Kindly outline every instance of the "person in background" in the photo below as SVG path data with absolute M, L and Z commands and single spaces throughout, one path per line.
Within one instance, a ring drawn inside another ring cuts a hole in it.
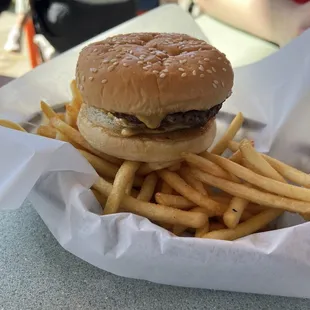
M 20 52 L 21 50 L 21 41 L 24 23 L 26 22 L 28 11 L 29 13 L 29 8 L 28 1 L 26 0 L 16 0 L 15 3 L 15 9 L 16 15 L 17 15 L 15 24 L 12 28 L 8 35 L 7 40 L 4 46 L 4 50 L 8 52 Z
M 135 0 L 30 0 L 30 4 L 35 28 L 37 33 L 42 34 L 53 47 L 57 53 L 61 53 L 111 28 L 119 24 L 136 16 L 136 5 Z
M 310 28 L 310 2 L 307 0 L 196 0 L 195 3 L 199 5 L 202 11 L 209 15 L 235 27 L 277 44 L 281 46 L 285 45 L 308 28 Z

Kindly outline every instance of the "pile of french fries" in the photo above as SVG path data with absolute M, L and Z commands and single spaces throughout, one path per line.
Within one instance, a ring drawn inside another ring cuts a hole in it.
M 102 206 L 102 215 L 114 214 L 120 212 L 130 212 L 143 216 L 177 236 L 192 236 L 200 238 L 227 240 L 231 241 L 254 233 L 269 230 L 269 225 L 285 211 L 300 214 L 308 221 L 310 214 L 310 175 L 309 175 L 264 154 L 259 153 L 255 150 L 253 141 L 245 139 L 239 142 L 233 140 L 244 120 L 241 112 L 236 116 L 223 136 L 212 149 L 198 155 L 191 153 L 183 153 L 181 161 L 161 163 L 144 163 L 127 161 L 96 151 L 79 133 L 76 123 L 82 100 L 74 80 L 71 84 L 72 100 L 65 107 L 65 113 L 57 113 L 45 102 L 41 101 L 41 109 L 45 119 L 36 131 L 38 135 L 71 143 L 97 171 L 99 178 L 91 189 Z M 21 126 L 6 120 L 0 120 L 0 125 L 17 130 L 25 131 Z M 231 152 L 231 156 L 227 158 L 222 155 L 228 148 Z

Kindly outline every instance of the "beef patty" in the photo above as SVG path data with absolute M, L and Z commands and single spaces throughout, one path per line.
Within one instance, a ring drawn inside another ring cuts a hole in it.
M 195 110 L 191 110 L 186 112 L 179 112 L 167 115 L 162 121 L 160 125 L 157 129 L 163 129 L 170 126 L 175 124 L 183 126 L 186 128 L 202 127 L 218 113 L 222 106 L 222 104 L 218 104 L 210 109 L 202 111 Z M 111 113 L 116 117 L 120 119 L 125 119 L 130 126 L 135 127 L 140 127 L 144 125 L 138 118 L 133 115 L 129 115 L 124 113 L 113 112 L 115 113 Z

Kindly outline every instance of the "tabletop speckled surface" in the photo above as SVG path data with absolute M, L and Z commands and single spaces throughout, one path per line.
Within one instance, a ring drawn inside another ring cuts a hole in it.
M 63 309 L 81 309 L 85 310 L 122 309 L 130 310 L 173 309 L 183 310 L 192 309 L 232 309 L 236 310 L 253 309 L 310 309 L 310 300 L 258 295 L 214 291 L 174 287 L 155 284 L 144 281 L 123 278 L 98 269 L 67 252 L 58 244 L 36 212 L 29 204 L 25 203 L 21 209 L 14 211 L 6 211 L 0 212 L 0 310 L 21 310 L 36 309 L 40 310 Z

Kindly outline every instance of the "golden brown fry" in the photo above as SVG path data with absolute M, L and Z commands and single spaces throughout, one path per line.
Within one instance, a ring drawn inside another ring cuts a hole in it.
M 249 188 L 243 184 L 239 184 L 226 180 L 213 176 L 204 172 L 199 171 L 198 169 L 194 169 L 193 172 L 197 178 L 203 182 L 216 187 L 234 196 L 240 197 L 253 202 L 266 206 L 273 208 L 282 209 L 292 212 L 302 213 L 306 213 L 310 212 L 310 203 L 289 198 L 284 197 L 280 197 L 277 195 L 259 191 L 259 190 L 253 188 Z M 284 184 L 281 183 L 283 187 Z
M 128 184 L 131 184 L 135 176 L 135 173 L 139 167 L 141 163 L 129 161 L 125 161 L 119 169 L 116 175 L 114 180 L 113 187 L 108 197 L 104 211 L 104 215 L 116 213 L 120 206 L 122 199 L 126 193 L 126 188 L 128 191 Z
M 122 201 L 122 208 L 128 211 L 148 218 L 153 221 L 168 223 L 173 225 L 178 224 L 194 228 L 198 228 L 204 225 L 208 218 L 206 214 L 195 212 L 189 212 L 176 209 L 160 205 L 140 201 L 136 199 L 125 194 Z M 101 193 L 106 196 L 108 196 L 112 190 L 112 185 L 100 177 L 93 186 L 96 189 Z
M 291 181 L 296 183 L 297 184 L 305 187 L 310 188 L 310 175 L 292 167 L 282 162 L 267 155 L 263 154 L 264 159 L 276 170 L 284 177 Z
M 272 221 L 274 220 L 282 214 L 282 210 L 270 209 L 252 217 L 246 221 L 240 224 L 234 229 L 224 229 L 211 232 L 204 235 L 203 238 L 213 239 L 228 240 L 232 241 L 245 236 L 253 233 L 259 230 L 264 227 Z
M 158 193 L 155 194 L 155 199 L 157 203 L 163 205 L 179 209 L 186 210 L 187 210 L 195 206 L 195 204 L 191 201 L 182 196 L 178 195 L 166 194 L 158 192 Z
M 103 215 L 103 210 L 107 200 L 107 197 L 104 196 L 96 190 L 94 189 L 92 189 L 92 191 L 97 200 L 100 204 L 102 208 L 102 213 Z
M 232 229 L 236 227 L 238 225 L 242 215 L 245 209 L 249 203 L 248 200 L 238 197 L 233 197 L 228 208 L 224 214 L 223 216 L 223 220 L 225 224 L 227 227 Z
M 146 176 L 146 177 L 143 183 L 139 194 L 137 197 L 137 199 L 143 201 L 148 202 L 152 199 L 155 189 L 158 179 L 158 177 L 156 173 L 154 172 Z
M 179 163 L 179 161 L 170 161 L 170 162 L 152 163 L 146 163 L 142 164 L 138 171 L 137 170 L 137 174 L 143 176 L 147 175 L 152 172 L 170 167 L 174 165 Z
M 0 119 L 0 126 L 8 128 L 19 131 L 26 132 L 28 132 L 25 129 L 18 124 L 14 122 L 8 120 Z
M 209 230 L 210 232 L 218 230 L 224 229 L 228 228 L 223 224 L 218 222 L 213 222 L 213 221 L 209 223 Z
M 227 159 L 216 155 L 212 155 L 214 159 L 221 167 L 234 174 L 240 178 L 252 184 L 269 192 L 294 199 L 299 200 L 310 202 L 310 189 L 300 187 L 280 182 L 264 176 L 255 173 L 248 169 L 230 161 Z
M 237 132 L 238 132 L 242 125 L 244 120 L 242 113 L 239 112 L 235 117 L 234 119 L 223 136 L 212 149 L 210 153 L 220 155 L 227 149 L 228 142 L 234 138 Z
M 243 156 L 242 158 L 242 154 L 240 150 L 237 150 L 237 151 L 233 153 L 234 154 L 230 156 L 229 159 L 230 160 L 236 163 L 240 164 L 242 160 Z
M 65 121 L 65 113 L 61 112 L 59 112 L 58 114 L 57 112 L 57 116 L 63 121 Z
M 225 207 L 218 203 L 203 195 L 194 189 L 185 182 L 179 175 L 174 172 L 171 172 L 167 170 L 161 170 L 157 172 L 161 178 L 171 186 L 175 190 L 183 196 L 197 205 L 201 207 L 206 208 L 209 212 L 209 217 L 223 214 L 223 208 L 227 209 L 225 205 Z
M 58 114 L 45 102 L 43 101 L 40 102 L 41 109 L 43 113 L 48 119 L 55 118 L 59 118 Z
M 199 192 L 203 195 L 208 196 L 207 190 L 205 189 L 203 183 L 193 177 L 190 173 L 190 169 L 187 167 L 185 167 L 181 169 L 179 173 L 182 178 L 193 188 Z
M 49 138 L 55 139 L 56 137 L 56 133 L 57 133 L 56 129 L 50 126 L 46 125 L 40 125 L 37 129 L 37 135 L 43 136 Z
M 273 168 L 270 165 L 252 146 L 250 142 L 248 140 L 244 139 L 245 140 L 242 140 L 239 147 L 241 152 L 243 156 L 256 170 L 260 171 L 260 172 L 263 176 L 271 178 L 280 182 L 286 183 L 286 180 Z
M 166 182 L 162 181 L 161 183 L 161 187 L 160 192 L 166 194 L 172 194 L 173 192 L 173 190 Z
M 174 172 L 180 170 L 181 166 L 181 163 L 179 162 L 167 168 L 168 170 Z
M 207 233 L 211 230 L 210 229 L 209 221 L 207 221 L 205 225 L 201 227 L 196 229 L 195 236 L 196 237 L 201 238 Z
M 72 141 L 80 145 L 85 149 L 98 156 L 110 162 L 119 165 L 124 161 L 109 155 L 103 153 L 98 151 L 91 146 L 82 136 L 77 130 L 59 119 L 58 117 L 54 117 L 50 120 L 52 126 L 63 133 L 64 134 Z
M 179 236 L 188 229 L 188 227 L 183 225 L 174 225 L 172 229 L 172 231 L 175 235 Z M 207 210 L 203 208 L 199 207 L 195 207 L 188 211 L 191 212 L 200 212 L 207 215 Z M 208 218 L 206 222 L 201 228 L 208 226 L 209 222 Z M 197 229 L 199 229 L 198 227 Z
M 67 124 L 75 128 L 77 127 L 77 119 L 79 111 L 76 107 L 74 107 L 69 104 L 66 105 L 65 121 Z
M 56 132 L 56 137 L 54 137 L 58 140 L 64 141 L 65 142 L 69 142 L 69 141 L 68 137 L 61 132 L 59 131 Z
M 195 154 L 189 153 L 183 153 L 182 155 L 185 160 L 191 165 L 211 174 L 228 180 L 232 180 L 236 182 L 239 182 L 239 180 L 228 172 L 221 168 L 220 166 L 213 162 L 208 159 L 209 152 L 204 152 L 199 156 Z
M 78 109 L 78 111 L 81 107 L 82 103 L 82 97 L 78 89 L 76 84 L 76 80 L 72 80 L 70 84 L 71 91 L 72 95 L 72 103 L 73 101 L 75 106 L 76 105 Z

